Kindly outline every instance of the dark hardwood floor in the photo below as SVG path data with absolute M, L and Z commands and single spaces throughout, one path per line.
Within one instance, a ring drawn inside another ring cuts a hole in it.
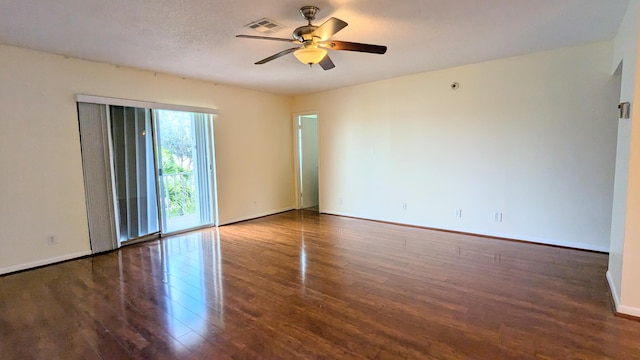
M 581 251 L 456 234 L 319 214 L 308 211 L 294 211 L 250 221 L 126 247 L 115 252 L 0 277 L 0 359 L 199 359 L 361 359 L 640 359 L 640 322 L 614 316 L 605 277 L 608 255 Z

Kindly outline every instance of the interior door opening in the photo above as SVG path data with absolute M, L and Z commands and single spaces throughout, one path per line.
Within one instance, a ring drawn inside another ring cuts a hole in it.
M 298 208 L 309 210 L 319 211 L 319 183 L 318 172 L 319 168 L 318 155 L 318 114 L 309 114 L 299 115 L 294 118 L 296 133 L 296 151 L 297 167 L 298 201 Z

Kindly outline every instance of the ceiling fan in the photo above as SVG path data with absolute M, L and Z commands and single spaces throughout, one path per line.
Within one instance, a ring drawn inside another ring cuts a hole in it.
M 292 39 L 247 35 L 236 35 L 236 37 L 241 38 L 280 41 L 294 43 L 302 46 L 290 48 L 277 53 L 255 63 L 257 65 L 264 64 L 278 58 L 291 53 L 301 62 L 309 65 L 318 64 L 325 70 L 329 70 L 336 67 L 324 49 L 353 51 L 378 54 L 383 54 L 388 50 L 386 46 L 375 45 L 360 43 L 332 40 L 328 40 L 334 35 L 348 25 L 345 21 L 332 17 L 319 26 L 312 25 L 311 21 L 315 19 L 316 15 L 320 9 L 315 6 L 303 6 L 300 10 L 301 15 L 307 20 L 308 24 L 295 29 L 292 34 Z

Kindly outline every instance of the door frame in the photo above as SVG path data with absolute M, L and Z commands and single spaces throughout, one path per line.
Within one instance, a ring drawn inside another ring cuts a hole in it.
M 300 194 L 301 185 L 300 181 L 301 177 L 299 150 L 299 140 L 298 121 L 299 117 L 315 115 L 317 119 L 318 149 L 318 199 L 320 213 L 322 209 L 321 204 L 320 188 L 321 189 L 320 171 L 321 167 L 321 138 L 320 134 L 321 132 L 320 111 L 306 111 L 304 112 L 299 112 L 293 113 L 292 118 L 293 146 L 294 177 L 295 190 L 294 188 L 295 208 L 300 210 L 302 206 Z

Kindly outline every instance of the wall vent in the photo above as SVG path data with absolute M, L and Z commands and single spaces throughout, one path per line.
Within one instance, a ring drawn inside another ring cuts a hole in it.
M 253 30 L 263 34 L 275 33 L 283 29 L 283 26 L 267 18 L 264 18 L 257 20 L 245 25 L 245 27 Z

